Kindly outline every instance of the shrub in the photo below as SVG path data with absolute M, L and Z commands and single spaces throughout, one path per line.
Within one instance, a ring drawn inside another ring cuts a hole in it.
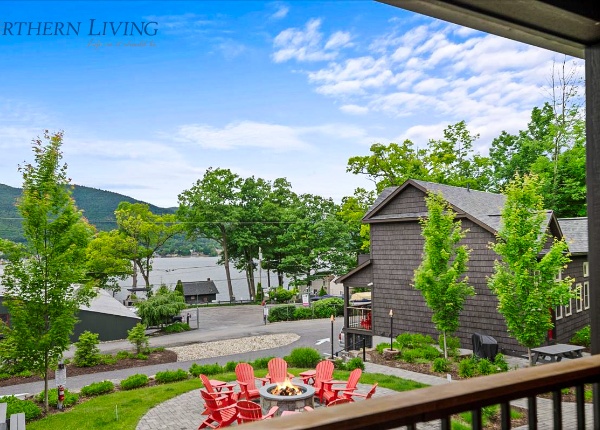
M 311 308 L 307 307 L 296 307 L 294 311 L 293 318 L 295 320 L 300 320 L 309 319 L 313 318 L 313 311 Z
M 341 359 L 335 359 L 334 362 L 334 368 L 338 370 L 348 370 L 346 366 L 346 363 Z
M 449 371 L 450 367 L 450 360 L 440 357 L 434 360 L 432 364 L 432 371 L 440 373 L 445 373 Z
M 268 367 L 268 362 L 275 357 L 270 356 L 269 357 L 265 357 L 259 358 L 253 361 L 251 364 L 254 369 L 267 369 Z
M 238 362 L 232 361 L 228 361 L 230 362 L 227 362 L 223 369 L 224 369 L 225 372 L 234 372 Z
M 138 323 L 130 330 L 128 330 L 128 335 L 127 340 L 131 343 L 136 347 L 136 352 L 138 355 L 141 354 L 143 348 L 148 348 L 149 337 L 145 335 L 145 327 L 142 323 Z
M 463 378 L 468 378 L 472 377 L 476 375 L 476 371 L 477 365 L 476 360 L 472 357 L 470 358 L 465 358 L 459 362 L 459 376 Z
M 155 378 L 156 382 L 160 384 L 173 382 L 180 381 L 188 379 L 189 375 L 185 370 L 181 369 L 171 371 L 169 370 L 156 373 Z
M 149 380 L 148 376 L 144 374 L 136 374 L 131 376 L 121 381 L 120 385 L 122 390 L 129 390 L 142 387 L 148 384 Z
M 216 363 L 212 364 L 200 365 L 196 363 L 193 363 L 188 372 L 195 377 L 197 377 L 201 374 L 204 374 L 208 376 L 218 374 L 223 372 L 223 367 Z
M 424 358 L 424 351 L 421 349 L 408 349 L 401 352 L 401 359 L 406 362 L 409 363 L 413 363 L 420 359 Z
M 332 298 L 322 299 L 313 304 L 314 314 L 316 318 L 328 318 L 332 315 L 337 316 L 343 316 L 343 311 L 344 301 L 340 298 L 334 297 Z
M 426 346 L 422 348 L 423 354 L 423 358 L 424 358 L 429 361 L 432 361 L 442 355 L 442 353 L 440 350 L 433 346 Z
M 111 381 L 105 380 L 106 381 L 96 382 L 92 383 L 86 386 L 82 387 L 81 391 L 81 395 L 89 397 L 104 394 L 110 393 L 110 392 L 114 391 L 114 385 Z
M 148 355 L 143 353 L 137 353 L 133 358 L 140 360 L 148 360 Z
M 571 339 L 570 343 L 581 346 L 589 347 L 591 343 L 591 328 L 589 324 L 576 332 Z
M 116 358 L 119 360 L 130 358 L 133 358 L 133 354 L 127 351 L 118 351 L 116 354 Z
M 21 413 L 25 414 L 26 421 L 29 421 L 38 418 L 42 415 L 42 410 L 37 404 L 30 400 L 23 400 L 19 399 L 14 396 L 6 396 L 2 398 L 2 402 L 7 403 L 7 407 L 6 416 L 9 417 L 13 414 Z
M 324 287 L 325 286 L 322 286 L 318 293 L 318 296 L 325 296 L 327 293 Z
M 345 366 L 346 368 L 345 370 L 351 371 L 356 369 L 359 368 L 363 371 L 365 369 L 365 365 L 360 357 L 354 357 L 347 362 Z
M 499 353 L 495 357 L 494 362 L 494 366 L 498 369 L 496 370 L 502 372 L 506 372 L 509 370 L 509 366 L 506 360 L 505 359 L 504 355 Z
M 489 360 L 484 358 L 477 361 L 477 373 L 480 375 L 487 375 L 491 374 L 496 373 L 496 369 L 495 365 Z
M 100 363 L 102 364 L 109 365 L 113 365 L 117 363 L 118 359 L 110 354 L 102 354 L 100 357 Z
M 268 320 L 269 322 L 288 321 L 293 320 L 296 307 L 293 305 L 286 305 L 280 306 L 270 308 L 269 313 Z
M 410 349 L 421 348 L 430 345 L 434 344 L 433 338 L 428 335 L 424 335 L 417 333 L 404 333 L 397 336 L 394 343 L 395 344 L 397 343 L 399 349 Z
M 390 345 L 389 343 L 381 343 L 376 346 L 376 349 L 381 355 L 385 349 L 389 349 Z M 395 342 L 393 346 L 398 347 L 398 346 Z M 399 347 L 398 349 L 400 349 Z
M 269 293 L 269 297 L 279 303 L 283 303 L 287 302 L 292 299 L 293 295 L 294 297 L 294 292 L 286 289 L 281 286 L 280 286 L 276 288 L 277 289 L 272 288 Z
M 293 367 L 297 367 L 314 368 L 319 361 L 321 361 L 321 355 L 316 349 L 308 347 L 299 347 L 301 348 L 296 348 L 291 351 L 290 355 L 283 358 Z
M 99 343 L 98 334 L 86 330 L 79 336 L 78 340 L 75 344 L 76 348 L 74 359 L 74 363 L 80 367 L 91 367 L 100 363 L 101 359 L 100 352 L 98 346 Z
M 163 331 L 167 333 L 178 333 L 191 330 L 190 326 L 186 323 L 180 322 L 176 322 L 174 323 L 169 325 L 163 328 Z
M 65 397 L 63 401 L 63 406 L 66 407 L 72 406 L 78 402 L 79 397 L 77 394 L 69 392 L 69 390 L 65 388 Z M 49 406 L 57 407 L 58 403 L 58 392 L 57 388 L 53 388 L 48 391 L 48 400 Z M 44 391 L 35 396 L 35 400 L 39 403 L 43 403 L 44 399 Z

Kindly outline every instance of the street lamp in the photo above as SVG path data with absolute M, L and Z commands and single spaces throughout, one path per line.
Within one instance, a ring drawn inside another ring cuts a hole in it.
M 333 361 L 334 353 L 334 315 L 332 314 L 330 318 L 331 324 L 331 358 Z
M 393 350 L 393 309 L 390 309 L 389 313 L 390 319 L 390 350 Z

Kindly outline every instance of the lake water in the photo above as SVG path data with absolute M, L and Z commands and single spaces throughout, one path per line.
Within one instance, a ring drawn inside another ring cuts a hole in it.
M 152 268 L 150 275 L 150 282 L 155 290 L 163 283 L 173 290 L 178 280 L 185 281 L 200 281 L 209 279 L 213 280 L 219 292 L 216 299 L 226 302 L 229 298 L 224 265 L 217 265 L 218 257 L 166 257 L 153 259 Z M 239 300 L 249 300 L 249 295 L 245 273 L 238 271 L 230 265 L 230 270 L 234 295 Z M 133 284 L 130 278 L 121 282 L 122 291 L 115 296 L 119 300 L 125 299 L 129 293 L 126 289 Z M 267 272 L 262 270 L 262 285 L 267 288 Z M 277 286 L 277 276 L 271 272 L 271 286 Z M 144 280 L 138 273 L 138 287 L 144 287 Z M 255 282 L 259 283 L 259 272 L 255 271 Z

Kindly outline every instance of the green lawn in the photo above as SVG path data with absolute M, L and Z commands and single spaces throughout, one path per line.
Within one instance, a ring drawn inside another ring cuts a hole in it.
M 122 391 L 97 397 L 79 404 L 65 412 L 54 414 L 45 418 L 27 423 L 27 430 L 44 430 L 48 429 L 77 430 L 88 429 L 111 430 L 115 429 L 134 430 L 140 419 L 153 407 L 176 396 L 201 387 L 203 385 L 197 377 L 190 380 L 128 391 Z M 378 382 L 380 387 L 389 388 L 398 391 L 405 391 L 424 387 L 426 385 L 388 375 L 363 373 L 360 382 L 367 384 Z M 225 373 L 217 375 L 210 375 L 212 379 L 227 381 L 235 380 L 235 373 Z M 334 371 L 334 379 L 347 379 L 349 372 L 345 371 Z M 294 374 L 298 374 L 306 369 L 292 368 L 288 370 Z M 260 376 L 266 375 L 266 370 L 256 370 L 255 375 Z

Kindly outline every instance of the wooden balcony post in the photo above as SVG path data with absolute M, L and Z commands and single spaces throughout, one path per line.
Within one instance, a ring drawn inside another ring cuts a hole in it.
M 600 220 L 600 45 L 586 46 L 585 53 L 586 109 L 586 154 L 588 235 L 589 251 L 588 255 L 591 332 L 591 354 L 600 354 Z M 598 384 L 594 384 L 594 423 L 600 423 L 600 392 Z

